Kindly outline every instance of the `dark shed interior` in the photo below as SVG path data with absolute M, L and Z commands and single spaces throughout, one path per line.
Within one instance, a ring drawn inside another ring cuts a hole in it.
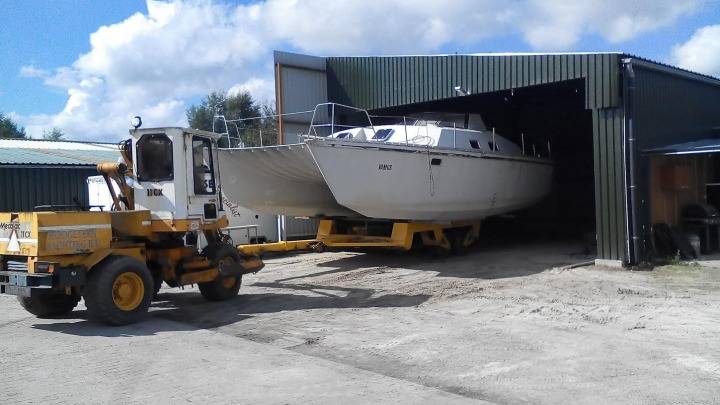
M 553 190 L 542 202 L 533 207 L 510 216 L 486 220 L 485 232 L 487 236 L 498 237 L 506 234 L 515 237 L 519 234 L 534 238 L 547 237 L 570 239 L 585 242 L 595 231 L 594 181 L 592 111 L 585 108 L 585 87 L 583 79 L 577 79 L 536 86 L 449 98 L 433 101 L 373 110 L 370 114 L 384 116 L 410 116 L 423 112 L 480 113 L 488 130 L 495 129 L 496 133 L 524 146 L 527 154 L 550 155 L 556 164 L 553 178 Z

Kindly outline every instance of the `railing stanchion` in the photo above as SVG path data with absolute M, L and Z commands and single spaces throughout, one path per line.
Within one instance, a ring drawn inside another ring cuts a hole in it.
M 408 140 L 407 125 L 406 118 L 407 117 L 403 116 L 403 120 L 405 135 L 405 140 L 407 146 L 408 144 Z
M 334 132 L 334 125 L 335 109 L 335 105 L 333 102 L 332 106 L 331 119 L 331 134 L 335 133 Z
M 453 148 L 456 148 L 456 124 L 457 123 L 453 122 Z
M 525 156 L 525 148 L 524 137 L 524 133 L 521 133 L 521 139 L 522 151 L 522 155 Z

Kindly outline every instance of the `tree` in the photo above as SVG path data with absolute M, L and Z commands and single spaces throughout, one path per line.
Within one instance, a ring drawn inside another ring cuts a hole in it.
M 266 101 L 260 104 L 261 110 L 263 118 L 260 123 L 261 125 L 263 145 L 276 145 L 278 142 L 278 120 L 275 116 L 276 112 L 274 103 Z
M 2 113 L 0 113 L 0 138 L 5 138 L 26 139 L 27 137 L 24 127 L 19 127 L 11 118 L 7 117 Z
M 64 139 L 65 135 L 65 133 L 60 129 L 56 127 L 53 127 L 52 130 L 44 130 L 43 135 L 43 140 L 59 141 Z
M 225 97 L 223 93 L 218 91 L 212 92 L 204 98 L 200 105 L 193 105 L 185 111 L 190 127 L 197 129 L 208 131 L 213 131 L 213 118 L 216 113 L 219 114 L 224 110 Z M 224 128 L 223 130 L 218 132 L 224 132 Z
M 247 118 L 256 118 L 268 113 L 273 114 L 275 109 L 269 104 L 262 104 L 255 101 L 249 92 L 242 91 L 232 95 L 226 95 L 226 92 L 214 91 L 205 97 L 199 105 L 193 105 L 187 109 L 186 114 L 189 124 L 193 128 L 209 131 L 213 131 L 213 121 L 215 125 L 215 132 L 229 134 L 230 146 L 235 147 L 239 146 L 241 141 L 245 146 L 260 146 L 260 130 L 263 134 L 262 145 L 275 144 L 277 140 L 277 130 L 274 123 L 269 122 L 268 119 L 261 119 L 241 120 Z M 229 146 L 225 137 L 219 144 L 224 147 Z M 227 121 L 223 122 L 222 118 L 214 118 L 223 115 Z

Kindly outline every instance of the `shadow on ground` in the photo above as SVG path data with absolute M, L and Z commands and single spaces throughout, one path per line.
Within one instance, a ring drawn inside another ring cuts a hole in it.
M 542 272 L 550 268 L 590 261 L 595 257 L 591 247 L 587 246 L 581 231 L 575 229 L 571 232 L 551 231 L 553 227 L 549 225 L 535 226 L 521 223 L 513 218 L 495 218 L 485 220 L 481 229 L 480 240 L 464 254 L 457 256 L 452 255 L 439 249 L 425 248 L 415 248 L 410 251 L 391 251 L 383 249 L 371 250 L 357 250 L 361 253 L 315 264 L 322 271 L 275 280 L 281 282 L 372 268 L 400 268 L 404 269 L 436 272 L 438 277 L 450 277 L 488 279 L 497 279 L 523 277 Z M 301 262 L 301 256 L 285 256 Z
M 326 269 L 312 274 L 305 274 L 276 280 L 280 282 L 371 268 L 397 268 L 436 272 L 438 277 L 450 277 L 488 279 L 497 279 L 523 277 L 542 272 L 551 268 L 584 262 L 591 260 L 591 256 L 582 254 L 577 243 L 570 241 L 555 241 L 544 243 L 535 242 L 531 245 L 514 244 L 510 245 L 474 245 L 469 252 L 459 256 L 444 256 L 430 250 L 421 250 L 406 252 L 366 251 L 360 254 L 319 263 L 316 267 Z
M 63 318 L 69 322 L 37 323 L 32 328 L 81 336 L 100 336 L 113 337 L 154 335 L 159 332 L 172 331 L 186 331 L 198 329 L 212 329 L 240 322 L 255 315 L 287 311 L 298 311 L 327 308 L 414 307 L 428 300 L 431 296 L 424 294 L 411 295 L 397 294 L 374 295 L 376 290 L 317 285 L 266 283 L 256 283 L 257 286 L 297 290 L 299 294 L 287 293 L 259 293 L 241 294 L 234 299 L 222 302 L 207 302 L 197 291 L 164 293 L 152 304 L 149 319 L 137 324 L 118 327 L 105 326 L 88 320 L 86 311 L 75 311 Z M 154 322 L 158 318 L 175 322 Z

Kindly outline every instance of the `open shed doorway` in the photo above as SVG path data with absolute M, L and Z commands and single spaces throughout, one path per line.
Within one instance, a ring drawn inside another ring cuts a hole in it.
M 595 195 L 592 111 L 585 108 L 585 85 L 583 80 L 574 80 L 550 84 L 519 88 L 513 90 L 462 96 L 430 102 L 406 105 L 371 111 L 372 115 L 387 116 L 408 116 L 426 112 L 477 113 L 481 115 L 488 130 L 495 129 L 496 133 L 520 145 L 524 143 L 525 153 L 550 154 L 555 162 L 552 191 L 544 200 L 532 207 L 515 213 L 485 219 L 482 232 L 483 242 L 509 244 L 541 240 L 568 240 L 586 255 L 595 254 Z
M 653 250 L 656 257 L 680 256 L 687 259 L 702 254 L 720 254 L 720 178 L 720 141 L 709 140 L 676 145 L 649 151 L 650 175 L 650 214 L 653 227 Z M 707 147 L 693 148 L 699 144 L 707 144 L 718 152 L 706 153 Z

